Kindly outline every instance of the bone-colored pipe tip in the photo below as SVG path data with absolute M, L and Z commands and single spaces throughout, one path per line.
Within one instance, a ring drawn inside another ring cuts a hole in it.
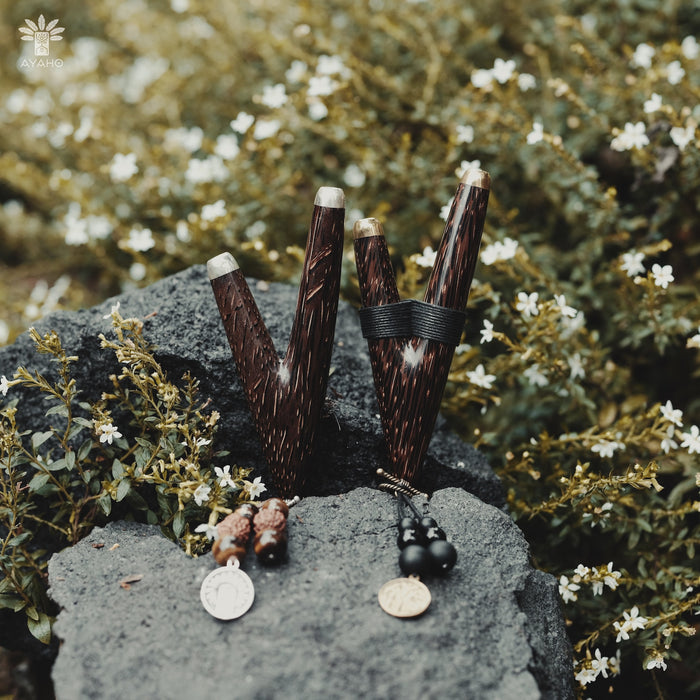
M 490 190 L 491 180 L 490 176 L 487 172 L 480 169 L 473 168 L 466 171 L 466 172 L 461 179 L 461 182 L 466 185 L 479 187 L 483 189 Z
M 230 253 L 227 252 L 210 259 L 207 263 L 207 270 L 209 279 L 211 280 L 239 269 L 239 266 L 235 259 Z
M 365 218 L 355 221 L 353 228 L 353 235 L 354 239 L 364 238 L 362 237 L 380 236 L 384 235 L 382 224 L 377 218 Z
M 342 188 L 324 186 L 319 188 L 316 195 L 314 205 L 329 208 L 336 208 L 340 209 L 345 207 L 345 197 Z

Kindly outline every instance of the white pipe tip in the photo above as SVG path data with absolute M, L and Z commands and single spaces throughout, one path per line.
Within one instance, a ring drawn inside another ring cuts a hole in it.
M 212 280 L 221 276 L 235 271 L 239 269 L 239 266 L 235 259 L 230 253 L 226 252 L 219 255 L 211 259 L 207 263 L 207 270 L 209 279 Z
M 336 208 L 340 209 L 345 207 L 345 197 L 342 188 L 324 186 L 320 187 L 316 195 L 314 205 L 329 208 Z

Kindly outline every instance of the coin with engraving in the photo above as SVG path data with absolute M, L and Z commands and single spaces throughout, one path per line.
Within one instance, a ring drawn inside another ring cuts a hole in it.
M 217 569 L 208 574 L 200 586 L 200 599 L 205 609 L 213 616 L 221 620 L 231 620 L 240 617 L 248 611 L 254 602 L 254 587 L 252 581 L 248 575 L 238 568 L 237 561 L 235 565 L 229 565 Z
M 401 618 L 407 618 L 419 616 L 426 611 L 431 602 L 431 595 L 429 589 L 416 577 L 411 576 L 407 578 L 398 578 L 389 581 L 382 586 L 378 593 L 378 602 L 382 609 L 390 615 Z

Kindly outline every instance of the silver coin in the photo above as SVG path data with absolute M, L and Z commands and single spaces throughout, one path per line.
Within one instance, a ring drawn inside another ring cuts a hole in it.
M 250 609 L 254 600 L 254 587 L 250 577 L 236 566 L 228 565 L 210 572 L 202 583 L 200 590 L 200 599 L 205 609 L 214 617 L 221 620 L 231 620 L 242 616 Z

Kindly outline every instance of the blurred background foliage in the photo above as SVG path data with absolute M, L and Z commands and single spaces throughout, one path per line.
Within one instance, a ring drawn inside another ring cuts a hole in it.
M 393 0 L 304 2 L 250 1 L 5 2 L 0 27 L 0 343 L 10 342 L 39 317 L 57 308 L 80 308 L 231 250 L 249 276 L 296 282 L 315 191 L 321 185 L 341 186 L 346 191 L 348 232 L 357 218 L 374 215 L 383 221 L 405 295 L 419 295 L 428 272 L 424 258 L 439 242 L 444 211 L 464 167 L 479 166 L 491 173 L 493 187 L 465 339 L 457 355 L 444 407 L 455 428 L 485 451 L 506 483 L 512 512 L 530 538 L 536 563 L 573 583 L 576 564 L 604 566 L 611 558 L 622 572 L 620 590 L 584 599 L 583 584 L 596 585 L 596 574 L 579 574 L 579 600 L 566 602 L 577 653 L 578 689 L 588 695 L 633 687 L 640 696 L 676 697 L 699 686 L 690 630 L 696 628 L 698 574 L 692 547 L 699 536 L 697 495 L 700 352 L 700 257 L 698 121 L 700 117 L 700 6 L 692 0 L 635 0 L 488 2 Z M 635 604 L 651 622 L 620 650 L 637 659 L 617 681 L 613 622 Z M 40 65 L 18 28 L 42 15 L 66 29 Z M 349 235 L 343 286 L 345 298 L 358 302 Z M 595 662 L 599 645 L 608 662 Z

